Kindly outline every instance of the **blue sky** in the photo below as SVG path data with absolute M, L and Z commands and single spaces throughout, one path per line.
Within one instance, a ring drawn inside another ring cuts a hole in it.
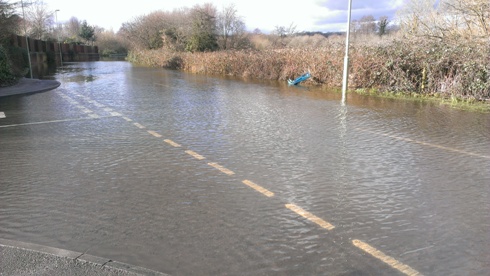
M 342 31 L 346 28 L 348 0 L 301 0 L 297 1 L 283 0 L 264 0 L 260 1 L 254 0 L 241 1 L 235 0 L 210 0 L 206 1 L 188 0 L 140 0 L 131 2 L 110 0 L 83 0 L 84 5 L 74 5 L 72 1 L 62 0 L 43 0 L 50 10 L 58 10 L 58 21 L 63 22 L 75 16 L 80 20 L 86 20 L 90 24 L 117 31 L 124 22 L 130 21 L 136 17 L 158 10 L 164 10 L 171 11 L 177 8 L 191 7 L 197 4 L 212 3 L 219 9 L 234 3 L 238 14 L 242 16 L 248 29 L 253 30 L 257 28 L 265 32 L 269 32 L 277 26 L 284 26 L 295 25 L 297 31 Z M 402 4 L 404 0 L 367 0 L 352 0 L 352 19 L 358 19 L 366 15 L 372 15 L 376 18 L 383 16 L 393 17 L 396 11 Z

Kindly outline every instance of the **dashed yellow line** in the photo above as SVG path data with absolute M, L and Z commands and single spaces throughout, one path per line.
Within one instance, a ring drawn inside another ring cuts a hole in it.
M 242 183 L 252 188 L 268 197 L 270 197 L 274 196 L 274 193 L 256 184 L 251 181 L 247 180 L 243 180 Z
M 181 147 L 181 145 L 169 139 L 166 139 L 163 141 L 175 147 Z
M 203 160 L 206 158 L 204 157 L 201 155 L 200 155 L 197 153 L 191 150 L 186 150 L 185 152 L 190 155 L 199 160 Z
M 336 227 L 326 221 L 312 214 L 293 204 L 287 204 L 284 206 L 289 209 L 309 220 L 328 230 L 332 230 Z
M 236 174 L 232 171 L 216 163 L 208 163 L 208 165 L 213 167 L 228 175 L 233 175 Z
M 158 133 L 154 131 L 148 130 L 147 132 L 152 135 L 158 138 L 162 137 L 163 136 Z
M 359 240 L 356 239 L 352 241 L 353 245 L 401 272 L 410 276 L 418 276 L 422 274 L 420 273 L 409 266 L 402 263 L 378 250 L 370 245 Z M 285 207 L 325 229 L 329 230 L 333 230 L 335 226 L 305 210 L 294 204 L 286 204 Z M 490 156 L 483 155 L 446 147 L 434 144 L 419 141 L 411 139 L 367 130 L 361 129 L 360 130 L 366 131 L 396 139 L 428 146 L 451 151 L 479 157 L 486 158 L 490 158 Z M 243 180 L 242 183 L 268 197 L 273 197 L 274 193 L 255 183 L 249 180 Z M 120 116 L 128 122 L 133 122 L 130 118 L 126 117 L 110 108 L 94 101 L 89 102 L 92 103 L 98 107 L 104 107 L 104 111 L 108 112 L 113 116 Z M 76 105 L 84 112 L 89 114 L 90 117 L 95 118 L 99 117 L 90 110 L 84 107 L 69 97 L 61 94 L 63 98 Z M 207 163 L 211 166 L 228 175 L 234 175 L 234 172 L 216 163 Z M 207 158 L 191 150 L 187 150 L 184 152 L 199 160 L 203 160 Z M 169 139 L 163 140 L 170 145 L 176 147 L 181 147 L 181 145 Z M 148 133 L 158 138 L 163 137 L 158 132 L 147 130 Z M 146 127 L 138 123 L 133 123 L 137 128 L 144 129 Z
M 373 247 L 366 243 L 356 239 L 352 241 L 352 242 L 355 246 L 359 248 L 392 267 L 405 274 L 411 276 L 418 276 L 422 275 L 421 273 L 415 270 L 409 266 L 402 263 L 391 257 L 386 255 L 382 252 Z
M 133 123 L 135 126 L 141 129 L 144 129 L 146 127 L 138 123 Z
M 353 245 L 369 254 L 385 263 L 391 267 L 409 276 L 418 276 L 422 274 L 409 266 L 404 264 L 380 251 L 366 243 L 356 239 L 352 240 Z M 490 156 L 470 152 L 438 145 L 397 136 L 359 128 L 359 130 L 365 131 L 392 138 L 422 145 L 441 149 L 474 156 L 490 159 Z M 294 204 L 286 204 L 285 207 L 325 229 L 329 230 L 333 230 L 335 226 L 305 210 Z M 274 193 L 255 183 L 249 180 L 243 180 L 242 183 L 262 194 L 268 197 L 273 197 Z M 109 113 L 113 116 L 120 116 L 128 122 L 132 122 L 133 120 L 115 111 L 111 108 L 87 98 L 89 102 Z M 90 110 L 68 96 L 60 93 L 60 95 L 71 103 L 77 106 L 82 112 L 87 113 L 92 118 L 98 118 L 99 116 L 95 114 Z M 234 175 L 234 172 L 216 163 L 207 163 L 211 166 L 228 175 Z M 203 160 L 207 158 L 191 150 L 187 150 L 184 152 L 199 160 Z M 165 139 L 164 142 L 174 147 L 181 147 L 181 145 L 169 139 Z M 147 130 L 148 133 L 158 138 L 163 137 L 158 132 Z M 147 128 L 144 126 L 135 122 L 134 125 L 141 129 Z M 86 98 L 78 94 L 75 96 Z M 163 84 L 156 85 L 167 86 Z

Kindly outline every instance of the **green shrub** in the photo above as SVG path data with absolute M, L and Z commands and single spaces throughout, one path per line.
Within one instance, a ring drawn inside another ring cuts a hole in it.
M 10 61 L 11 59 L 12 68 L 12 72 L 16 78 L 18 78 L 23 77 L 27 75 L 29 71 L 29 62 L 28 57 L 27 50 L 23 48 L 12 46 L 8 46 L 6 48 Z
M 8 53 L 4 46 L 0 44 L 0 86 L 6 86 L 10 85 L 14 83 L 16 78 L 15 77 L 12 71 L 12 64 L 9 58 Z

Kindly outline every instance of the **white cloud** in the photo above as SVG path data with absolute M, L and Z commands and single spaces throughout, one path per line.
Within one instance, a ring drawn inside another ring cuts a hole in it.
M 231 0 L 187 0 L 171 1 L 139 0 L 135 2 L 131 2 L 108 0 L 103 1 L 93 0 L 87 0 L 75 6 L 71 1 L 61 0 L 43 0 L 52 10 L 59 9 L 58 18 L 60 22 L 68 21 L 73 16 L 81 20 L 86 20 L 90 24 L 117 31 L 124 22 L 130 21 L 136 17 L 158 10 L 166 10 L 171 11 L 178 8 L 189 7 L 208 2 L 213 3 L 219 10 L 223 7 L 234 3 L 239 14 L 243 17 L 248 29 L 252 30 L 258 28 L 265 32 L 273 30 L 277 26 L 288 26 L 292 23 L 297 26 L 296 31 L 338 31 L 343 29 L 347 20 L 347 1 L 331 0 L 306 0 L 298 1 L 264 0 L 260 1 L 254 0 L 245 1 Z M 383 15 L 392 16 L 396 8 L 400 6 L 403 0 L 390 1 L 386 0 L 376 1 L 359 1 L 353 0 L 353 19 L 366 15 L 372 15 L 378 17 Z

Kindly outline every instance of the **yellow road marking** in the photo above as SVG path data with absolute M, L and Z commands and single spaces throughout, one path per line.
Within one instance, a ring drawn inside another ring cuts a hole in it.
M 148 132 L 147 130 L 148 133 L 158 138 L 162 137 L 163 136 L 158 133 L 154 131 L 149 130 Z
M 181 145 L 169 139 L 166 139 L 163 141 L 175 147 L 181 147 Z
M 121 116 L 123 115 L 117 112 L 114 111 L 109 113 L 113 116 Z
M 293 204 L 286 204 L 285 206 L 289 209 L 309 220 L 328 230 L 332 230 L 336 227 L 326 221 L 312 214 Z
M 201 155 L 200 155 L 197 153 L 191 150 L 186 150 L 185 152 L 190 155 L 199 160 L 202 160 L 206 158 L 204 157 Z
M 376 134 L 395 139 L 427 146 L 444 150 L 449 151 L 455 152 L 463 154 L 482 158 L 489 159 L 490 159 L 490 156 L 462 150 L 454 148 L 447 147 L 436 144 L 420 141 L 408 138 L 388 134 L 361 128 L 356 128 L 359 130 Z
M 244 180 L 241 182 L 248 186 L 263 194 L 268 197 L 270 197 L 274 196 L 274 193 L 256 184 L 251 181 L 247 180 Z
M 141 129 L 144 129 L 146 127 L 138 123 L 134 123 L 135 126 Z
M 96 114 L 92 113 L 87 115 L 91 118 L 97 119 L 95 118 L 100 118 L 100 116 Z
M 409 266 L 402 263 L 391 257 L 386 255 L 382 252 L 373 247 L 368 244 L 356 239 L 352 241 L 352 242 L 355 246 L 359 248 L 392 267 L 407 275 L 412 276 L 417 276 L 422 275 L 421 273 L 415 270 Z
M 232 171 L 216 163 L 209 163 L 207 164 L 215 168 L 228 175 L 232 175 L 236 174 Z
M 128 122 L 132 122 L 133 120 L 127 117 L 121 117 Z

